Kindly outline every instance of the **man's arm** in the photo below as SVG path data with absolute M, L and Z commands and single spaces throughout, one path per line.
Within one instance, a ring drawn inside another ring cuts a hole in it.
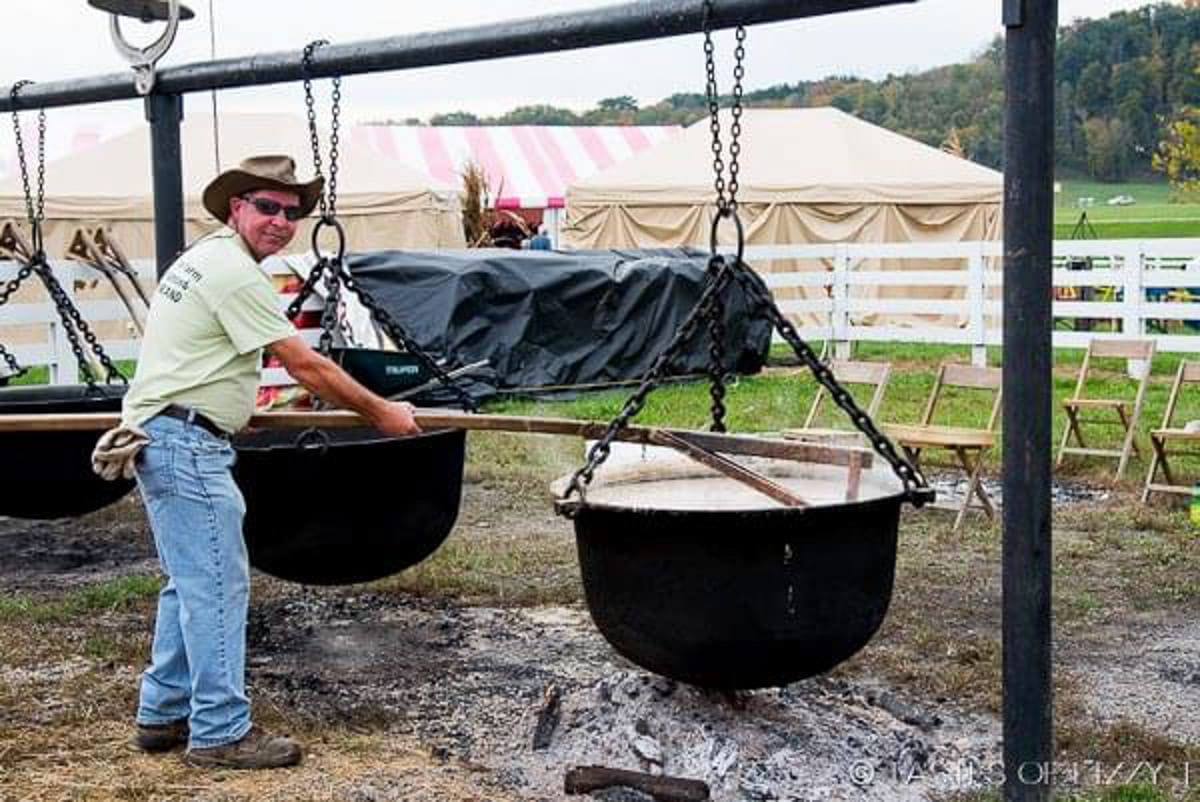
M 335 363 L 311 348 L 298 334 L 268 345 L 268 350 L 300 384 L 326 401 L 340 407 L 352 410 L 366 418 L 374 428 L 385 434 L 398 435 L 414 434 L 420 431 L 414 419 L 412 405 L 404 402 L 391 402 L 373 393 L 355 380 Z

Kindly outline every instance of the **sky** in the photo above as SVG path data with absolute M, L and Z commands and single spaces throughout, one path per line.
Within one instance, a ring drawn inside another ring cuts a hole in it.
M 520 105 L 547 103 L 583 111 L 602 98 L 628 94 L 647 105 L 676 92 L 703 91 L 703 53 L 699 34 L 663 40 L 480 63 L 347 78 L 343 83 L 343 117 L 348 121 L 419 118 L 441 111 L 467 110 L 479 114 L 496 114 Z M 750 28 L 746 46 L 746 89 L 837 74 L 877 78 L 971 59 L 1000 33 L 1001 0 L 921 0 L 917 3 Z M 185 0 L 197 17 L 180 25 L 179 36 L 162 63 L 168 65 L 208 60 L 214 46 L 218 58 L 262 52 L 293 51 L 320 37 L 339 43 L 491 23 L 528 14 L 529 5 L 482 0 L 446 0 L 430 3 L 407 0 Z M 108 16 L 78 0 L 6 0 L 10 20 L 20 19 L 20 35 L 8 35 L 0 52 L 0 87 L 25 78 L 43 82 L 119 72 L 127 68 L 109 40 Z M 221 111 L 304 111 L 302 89 L 297 83 L 221 92 L 218 99 Z M 61 115 L 69 126 L 97 120 L 107 128 L 132 126 L 142 119 L 140 102 L 132 102 L 50 111 L 51 125 Z M 1060 22 L 1145 6 L 1145 0 L 1059 0 Z M 724 31 L 716 37 L 720 86 L 727 88 L 732 67 L 732 34 Z M 617 4 L 614 0 L 541 0 L 546 14 Z M 128 39 L 141 45 L 150 42 L 162 27 L 130 20 L 125 26 Z M 186 97 L 185 108 L 208 112 L 212 101 L 206 93 Z

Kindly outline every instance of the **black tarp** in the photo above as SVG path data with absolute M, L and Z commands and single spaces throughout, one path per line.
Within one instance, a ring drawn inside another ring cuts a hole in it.
M 494 389 L 557 387 L 637 379 L 649 369 L 688 316 L 702 292 L 708 256 L 697 250 L 591 251 L 561 252 L 480 249 L 454 252 L 385 251 L 349 255 L 347 265 L 358 282 L 426 350 L 455 367 L 487 359 L 494 371 Z M 749 301 L 735 281 L 725 294 L 726 372 L 756 373 L 765 361 L 772 336 L 768 322 L 749 315 Z M 698 336 L 686 345 L 673 367 L 672 375 L 705 372 L 709 359 L 709 333 L 703 326 Z

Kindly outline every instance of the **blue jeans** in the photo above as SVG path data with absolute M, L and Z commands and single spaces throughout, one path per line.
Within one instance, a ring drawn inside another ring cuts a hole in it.
M 250 706 L 245 691 L 245 648 L 249 587 L 249 564 L 241 528 L 246 506 L 231 473 L 236 454 L 230 443 L 189 422 L 158 415 L 142 425 L 151 439 L 138 458 L 137 477 L 163 571 L 168 579 L 159 596 L 151 663 L 142 676 L 137 722 L 154 725 L 189 718 L 191 748 L 213 747 L 239 740 L 250 728 Z

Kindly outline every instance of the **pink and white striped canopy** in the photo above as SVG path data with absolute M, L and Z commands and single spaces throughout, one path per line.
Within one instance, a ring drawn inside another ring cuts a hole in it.
M 382 157 L 397 159 L 457 188 L 462 184 L 460 173 L 468 159 L 480 164 L 487 174 L 495 207 L 510 209 L 563 208 L 567 186 L 666 140 L 682 129 L 672 126 L 407 126 L 361 125 L 351 129 L 355 147 L 369 147 Z

